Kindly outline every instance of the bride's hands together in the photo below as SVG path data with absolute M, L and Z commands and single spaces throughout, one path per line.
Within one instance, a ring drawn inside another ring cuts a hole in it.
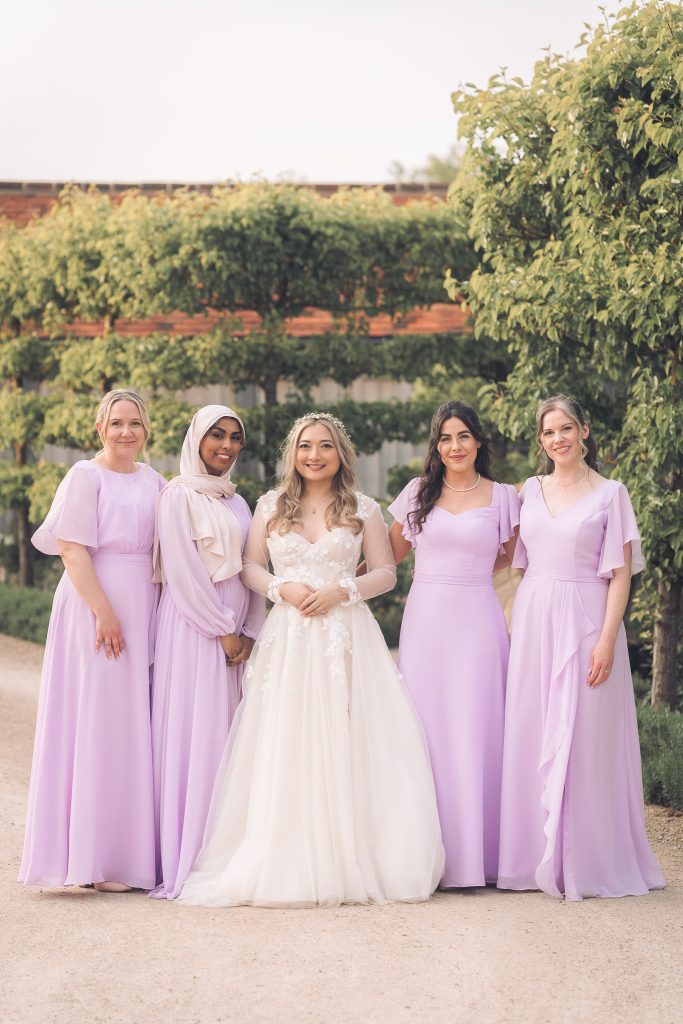
M 300 610 L 305 600 L 314 593 L 313 588 L 308 584 L 296 582 L 286 582 L 280 585 L 279 591 L 281 598 Z
M 299 607 L 301 614 L 307 617 L 326 614 L 334 607 L 341 603 L 348 596 L 346 590 L 337 583 L 330 583 L 312 592 Z

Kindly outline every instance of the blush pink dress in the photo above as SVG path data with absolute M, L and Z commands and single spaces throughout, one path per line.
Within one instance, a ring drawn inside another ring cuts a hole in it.
M 505 619 L 493 586 L 492 570 L 502 545 L 512 537 L 519 518 L 519 499 L 513 486 L 494 483 L 490 505 L 455 515 L 437 506 L 430 512 L 419 533 L 409 525 L 408 514 L 414 507 L 420 478 L 413 479 L 388 509 L 415 550 L 415 571 L 402 622 L 398 664 L 425 731 L 434 778 L 446 859 L 441 887 L 471 887 L 497 881 L 505 689 L 509 642 Z
M 93 460 L 77 462 L 62 480 L 45 521 L 31 539 L 38 550 L 56 556 L 58 539 L 86 546 L 99 581 L 121 625 L 125 648 L 119 659 L 107 659 L 103 648 L 95 654 L 95 617 L 65 573 L 56 588 L 45 650 L 29 797 L 24 852 L 18 881 L 49 886 L 74 885 L 110 881 L 145 889 L 155 884 L 154 827 L 150 717 L 150 667 L 153 657 L 153 636 L 158 587 L 151 582 L 156 497 L 166 482 L 154 469 L 142 464 L 131 474 L 114 473 Z
M 526 571 L 514 602 L 506 710 L 498 887 L 509 889 L 537 889 L 575 901 L 591 896 L 612 897 L 643 894 L 666 884 L 647 840 L 644 821 L 641 765 L 635 705 L 624 626 L 620 626 L 612 671 L 607 681 L 592 689 L 588 684 L 590 655 L 602 631 L 609 583 L 614 569 L 624 566 L 624 544 L 631 543 L 633 573 L 643 569 L 639 533 L 626 487 L 614 480 L 605 481 L 561 514 L 550 515 L 537 477 L 531 477 L 523 486 L 520 533 L 513 565 Z

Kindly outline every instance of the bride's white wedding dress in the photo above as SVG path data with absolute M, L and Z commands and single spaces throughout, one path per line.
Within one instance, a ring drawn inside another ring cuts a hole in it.
M 202 851 L 180 894 L 180 902 L 213 906 L 249 905 L 289 907 L 426 900 L 440 881 L 444 860 L 433 782 L 421 728 L 380 630 L 364 600 L 392 588 L 396 579 L 387 532 L 378 504 L 358 494 L 363 533 L 356 535 L 347 527 L 330 530 L 313 544 L 296 532 L 266 535 L 266 523 L 273 513 L 277 493 L 269 492 L 258 502 L 245 554 L 244 582 L 253 589 L 274 596 L 273 586 L 285 581 L 303 581 L 316 588 L 332 581 L 344 581 L 350 599 L 323 616 L 306 618 L 287 602 L 274 604 L 252 654 L 244 679 L 244 697 L 236 716 L 216 782 Z M 361 548 L 369 566 L 367 575 L 354 579 Z M 270 559 L 276 576 L 266 570 Z

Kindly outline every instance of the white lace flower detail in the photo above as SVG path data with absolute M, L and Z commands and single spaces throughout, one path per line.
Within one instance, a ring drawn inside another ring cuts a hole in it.
M 343 608 L 361 601 L 361 596 L 358 591 L 356 583 L 353 578 L 345 578 L 338 581 L 339 586 L 345 590 L 348 598 L 340 603 Z
M 361 492 L 356 492 L 357 503 L 357 514 L 363 521 L 367 520 L 377 504 L 375 500 L 366 495 Z
M 267 598 L 274 604 L 282 604 L 283 599 L 280 593 L 280 588 L 285 581 L 282 577 L 275 576 L 269 585 L 267 591 Z

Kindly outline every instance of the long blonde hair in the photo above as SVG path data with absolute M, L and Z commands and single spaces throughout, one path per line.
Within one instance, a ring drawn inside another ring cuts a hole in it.
M 570 419 L 574 422 L 579 432 L 579 440 L 583 459 L 589 467 L 599 473 L 597 458 L 597 446 L 591 432 L 586 439 L 581 438 L 581 429 L 589 424 L 580 404 L 572 395 L 558 394 L 543 401 L 539 404 L 536 414 L 536 459 L 539 474 L 551 475 L 555 468 L 555 463 L 547 454 L 542 444 L 541 439 L 544 418 L 547 413 L 559 409 Z
M 267 525 L 270 532 L 288 533 L 296 525 L 302 525 L 302 510 L 303 480 L 296 467 L 296 457 L 297 447 L 303 430 L 319 422 L 328 429 L 340 459 L 340 467 L 332 483 L 334 499 L 325 512 L 325 524 L 328 530 L 345 526 L 350 527 L 355 534 L 363 530 L 363 521 L 357 514 L 358 503 L 355 491 L 355 475 L 354 471 L 355 453 L 348 434 L 342 422 L 328 413 L 314 412 L 301 417 L 295 421 L 282 447 L 281 457 L 284 465 L 280 480 L 275 510 Z
M 137 408 L 145 434 L 145 440 L 139 454 L 145 462 L 149 465 L 149 457 L 145 447 L 151 431 L 151 422 L 144 404 L 141 398 L 136 392 L 129 389 L 115 389 L 105 394 L 99 405 L 96 416 L 96 429 L 103 444 L 103 437 L 112 414 L 112 406 L 119 401 L 131 401 Z

